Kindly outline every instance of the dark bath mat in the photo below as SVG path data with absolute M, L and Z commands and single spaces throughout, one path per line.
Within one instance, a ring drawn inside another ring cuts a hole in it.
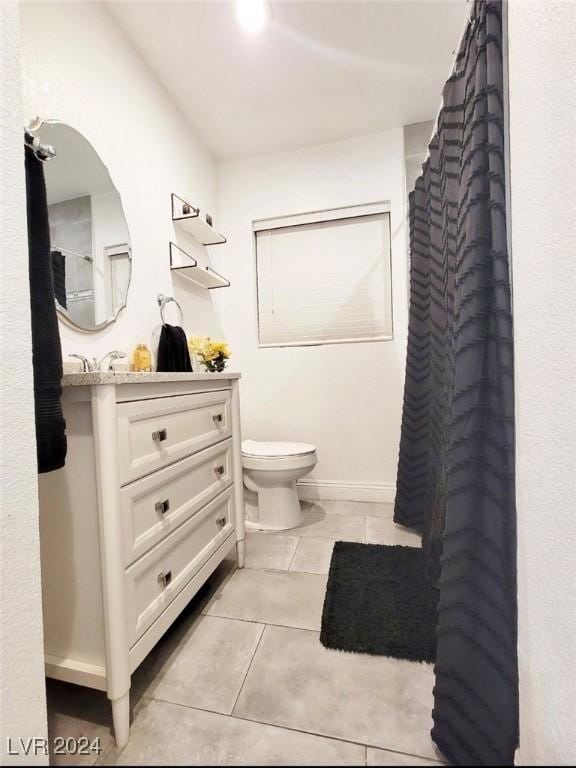
M 320 640 L 325 647 L 346 651 L 388 656 L 416 661 L 434 662 L 436 652 L 436 632 L 438 591 L 426 580 L 423 550 L 419 548 L 339 542 L 334 544 L 323 611 Z

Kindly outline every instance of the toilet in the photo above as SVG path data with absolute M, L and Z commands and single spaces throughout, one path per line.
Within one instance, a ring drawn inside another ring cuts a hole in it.
M 296 488 L 296 481 L 309 473 L 317 463 L 316 447 L 312 444 L 288 442 L 262 442 L 246 439 L 242 444 L 242 457 L 244 484 L 249 490 L 257 494 L 257 520 L 246 520 L 247 527 L 263 530 L 284 530 L 299 526 L 303 517 Z

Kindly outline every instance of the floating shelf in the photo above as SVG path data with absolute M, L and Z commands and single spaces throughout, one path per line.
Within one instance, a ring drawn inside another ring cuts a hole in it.
M 198 264 L 197 260 L 181 248 L 175 242 L 170 242 L 170 266 L 171 270 L 175 271 L 199 285 L 208 289 L 212 289 L 230 286 L 230 282 L 210 267 L 205 267 Z
M 202 214 L 199 208 L 196 208 L 180 197 L 172 193 L 171 197 L 172 209 L 172 220 L 179 226 L 194 237 L 200 243 L 204 245 L 213 245 L 222 244 L 227 242 L 226 238 L 215 230 L 211 222 L 211 217 L 207 214 Z

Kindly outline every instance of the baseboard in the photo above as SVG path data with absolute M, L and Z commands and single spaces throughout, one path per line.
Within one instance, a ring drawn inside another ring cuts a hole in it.
M 379 483 L 345 482 L 328 481 L 305 478 L 297 482 L 297 487 L 300 500 L 343 500 L 369 502 L 375 502 L 394 503 L 396 490 L 394 483 Z

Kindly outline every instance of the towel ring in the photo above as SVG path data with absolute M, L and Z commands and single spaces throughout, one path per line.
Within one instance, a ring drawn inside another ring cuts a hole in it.
M 183 326 L 184 319 L 183 315 L 183 311 L 180 305 L 177 300 L 173 297 L 165 296 L 162 294 L 158 294 L 157 299 L 158 304 L 160 308 L 160 312 L 162 323 L 164 326 L 166 323 L 164 315 L 164 311 L 166 304 L 170 302 L 174 302 L 178 308 L 180 317 L 180 326 Z

